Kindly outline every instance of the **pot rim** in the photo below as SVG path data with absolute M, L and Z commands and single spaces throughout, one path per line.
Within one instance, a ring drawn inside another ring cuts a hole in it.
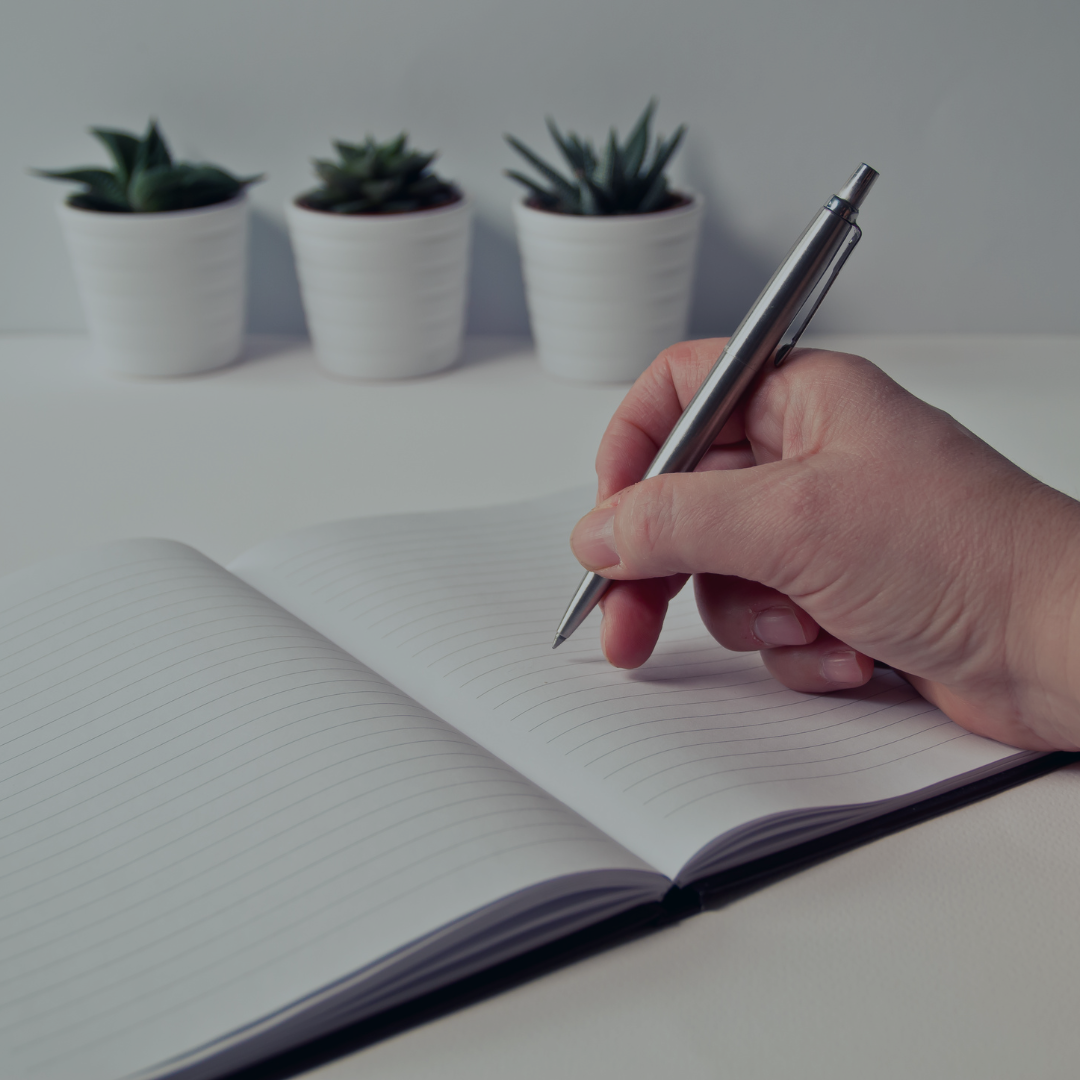
M 310 215 L 322 220 L 357 221 L 378 221 L 389 222 L 395 220 L 415 220 L 426 217 L 432 217 L 453 212 L 471 205 L 471 199 L 465 191 L 459 189 L 459 198 L 452 202 L 435 207 L 389 214 L 369 213 L 337 214 L 333 212 L 314 209 L 301 205 L 298 201 L 303 195 L 297 195 L 289 199 L 286 204 L 287 209 Z
M 58 204 L 58 212 L 96 220 L 114 219 L 130 222 L 177 220 L 187 217 L 203 216 L 226 209 L 230 209 L 247 201 L 247 191 L 243 190 L 231 199 L 198 207 L 167 211 L 135 212 L 117 212 L 96 210 L 68 205 L 66 200 Z
M 673 189 L 673 193 L 685 197 L 688 201 L 679 205 L 663 210 L 632 214 L 600 215 L 571 214 L 529 206 L 527 195 L 514 200 L 513 206 L 514 210 L 544 219 L 553 219 L 561 221 L 573 221 L 588 222 L 587 228 L 599 223 L 607 225 L 617 222 L 639 222 L 664 220 L 692 212 L 701 207 L 703 203 L 702 195 L 690 189 Z

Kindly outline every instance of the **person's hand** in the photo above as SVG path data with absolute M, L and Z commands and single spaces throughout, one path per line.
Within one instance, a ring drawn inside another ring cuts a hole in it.
M 1021 471 L 946 414 L 910 395 L 865 359 L 836 353 L 800 349 L 760 379 L 694 473 L 668 475 L 636 483 L 725 344 L 718 339 L 683 343 L 663 352 L 633 387 L 608 426 L 598 453 L 599 506 L 577 524 L 570 542 L 583 566 L 619 582 L 603 598 L 602 647 L 612 665 L 635 668 L 651 655 L 670 599 L 692 573 L 702 619 L 717 641 L 731 650 L 760 650 L 772 675 L 791 688 L 812 692 L 852 688 L 869 680 L 875 658 L 899 670 L 928 699 L 969 730 L 1018 746 L 1035 749 L 1080 749 L 1080 505 Z

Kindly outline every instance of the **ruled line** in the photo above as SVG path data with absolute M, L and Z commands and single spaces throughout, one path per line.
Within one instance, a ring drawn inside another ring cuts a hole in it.
M 60 1060 L 66 1072 L 93 1075 L 82 1055 L 100 1043 L 140 1051 L 148 1024 L 160 1023 L 161 1047 L 174 1035 L 173 1009 L 194 1009 L 208 1039 L 256 1019 L 229 988 L 257 973 L 273 973 L 284 987 L 304 969 L 317 985 L 343 977 L 355 967 L 338 949 L 312 954 L 337 935 L 390 951 L 409 943 L 408 929 L 395 928 L 394 904 L 439 884 L 429 903 L 453 912 L 478 890 L 490 903 L 562 868 L 640 864 L 598 830 L 313 630 L 196 553 L 165 541 L 123 544 L 0 581 L 6 647 L 0 643 L 0 707 L 4 708 L 5 781 L 0 793 L 0 1025 L 22 1076 Z M 154 1063 L 133 1058 L 125 1073 Z
M 580 574 L 566 548 L 570 528 L 587 505 L 579 494 L 511 507 L 340 523 L 267 545 L 239 562 L 237 570 L 351 652 L 481 742 L 488 738 L 508 760 L 579 809 L 616 823 L 630 815 L 647 827 L 664 828 L 668 816 L 694 812 L 698 799 L 669 812 L 667 805 L 688 784 L 726 784 L 733 770 L 779 768 L 796 758 L 813 773 L 826 746 L 849 766 L 842 775 L 888 776 L 892 785 L 912 783 L 911 775 L 890 771 L 894 761 L 911 763 L 906 741 L 936 727 L 953 734 L 957 729 L 895 676 L 878 674 L 866 688 L 825 698 L 791 692 L 771 679 L 756 653 L 729 654 L 713 641 L 701 625 L 689 589 L 674 599 L 654 658 L 637 673 L 614 671 L 601 660 L 588 625 L 553 654 L 550 634 Z M 953 758 L 937 760 L 929 747 L 918 752 L 929 784 L 953 768 Z M 829 798 L 829 776 L 821 776 L 819 799 Z M 710 811 L 702 808 L 697 823 L 705 830 Z

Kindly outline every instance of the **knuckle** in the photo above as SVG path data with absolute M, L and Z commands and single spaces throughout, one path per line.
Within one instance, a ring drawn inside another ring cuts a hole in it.
M 797 584 L 789 577 L 795 568 L 813 561 L 814 554 L 827 549 L 830 523 L 834 521 L 835 491 L 829 477 L 811 464 L 803 463 L 801 467 L 779 471 L 765 494 L 768 510 L 761 518 L 762 526 L 773 534 L 785 537 L 782 549 L 777 552 L 774 565 L 767 569 L 766 577 L 777 587 L 786 592 Z M 795 552 L 800 553 L 800 559 L 792 560 L 788 557 Z
M 625 502 L 620 504 L 620 511 L 625 506 L 625 513 L 620 514 L 622 527 L 615 539 L 622 564 L 628 569 L 645 568 L 654 573 L 674 572 L 679 568 L 671 566 L 671 554 L 677 534 L 677 511 L 673 496 L 673 487 L 668 478 L 662 476 L 636 485 L 628 492 Z
M 813 537 L 828 519 L 832 499 L 827 483 L 818 470 L 812 466 L 790 471 L 772 494 L 774 501 L 774 510 L 786 523 L 793 542 L 804 543 Z
M 852 354 L 814 350 L 799 358 L 800 362 L 787 364 L 777 373 L 783 376 L 777 382 L 782 385 L 790 400 L 805 402 L 808 408 L 817 409 L 869 392 L 871 397 L 876 396 L 873 389 L 875 384 L 887 381 L 887 376 L 866 359 Z
M 705 338 L 679 342 L 664 348 L 647 370 L 660 373 L 665 384 L 674 386 L 687 400 L 703 381 L 727 343 L 728 338 Z
M 692 361 L 695 354 L 690 341 L 681 341 L 664 348 L 657 356 L 653 363 L 658 366 L 670 368 L 679 367 Z

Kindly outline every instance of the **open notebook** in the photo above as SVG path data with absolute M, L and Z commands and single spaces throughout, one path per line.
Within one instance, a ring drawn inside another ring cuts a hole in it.
M 0 1058 L 5 1076 L 106 1080 L 130 1076 L 216 1077 L 658 897 L 671 888 L 1007 768 L 1031 757 L 962 731 L 888 671 L 857 692 L 812 697 L 784 689 L 768 676 L 756 655 L 726 653 L 703 632 L 689 598 L 676 602 L 654 660 L 635 673 L 607 667 L 590 624 L 554 653 L 551 633 L 580 574 L 566 547 L 570 527 L 591 500 L 580 491 L 512 507 L 369 519 L 323 526 L 260 545 L 225 570 L 186 546 L 156 539 L 114 543 L 27 569 L 0 581 Z

